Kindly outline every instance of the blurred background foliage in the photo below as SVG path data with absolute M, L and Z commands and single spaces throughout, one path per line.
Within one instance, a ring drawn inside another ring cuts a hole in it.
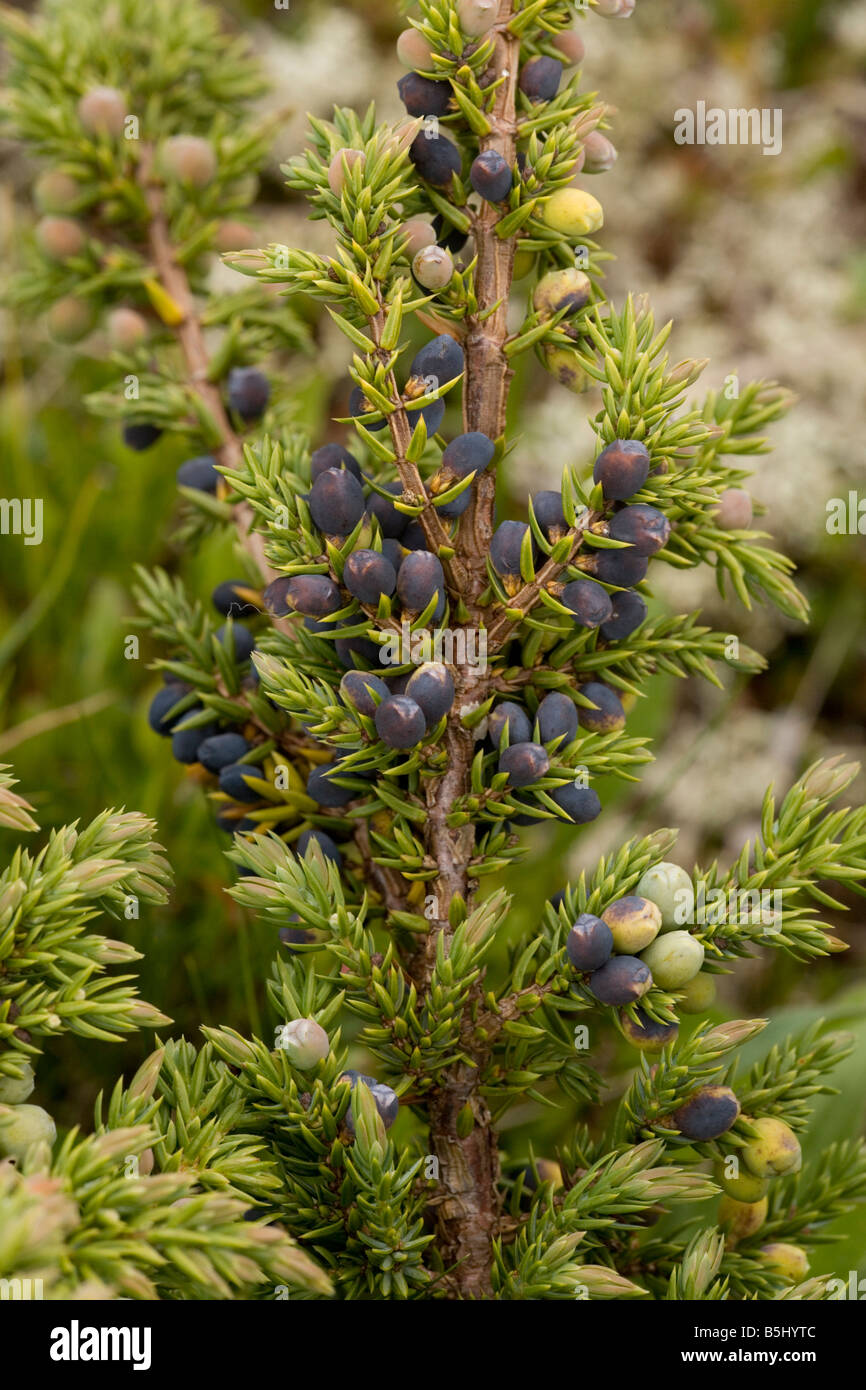
M 610 294 L 649 291 L 658 319 L 677 318 L 672 357 L 712 357 L 705 382 L 718 389 L 731 379 L 772 378 L 797 391 L 801 403 L 774 436 L 775 453 L 756 460 L 755 489 L 778 547 L 794 555 L 815 616 L 808 632 L 772 613 L 747 615 L 722 601 L 702 575 L 672 573 L 658 587 L 657 607 L 700 608 L 712 626 L 737 633 L 769 657 L 768 673 L 746 685 L 732 680 L 723 692 L 659 676 L 630 719 L 630 731 L 654 737 L 656 762 L 639 785 L 600 788 L 606 814 L 586 832 L 535 830 L 532 852 L 507 885 L 516 894 L 509 932 L 527 933 L 565 877 L 637 831 L 678 824 L 681 863 L 730 856 L 755 829 L 763 788 L 772 780 L 781 793 L 813 758 L 839 752 L 862 758 L 866 741 L 866 551 L 862 537 L 827 534 L 826 503 L 859 486 L 864 466 L 863 362 L 866 358 L 866 84 L 866 4 L 861 0 L 640 0 L 630 25 L 587 19 L 584 81 L 617 107 L 610 121 L 621 159 L 597 190 L 605 204 Z M 105 384 L 98 333 L 85 359 L 50 343 L 43 325 L 3 314 L 0 396 L 0 495 L 45 498 L 45 537 L 41 547 L 0 536 L 0 761 L 12 761 L 45 826 L 90 817 L 106 805 L 138 808 L 155 818 L 178 880 L 170 906 L 124 926 L 141 951 L 142 991 L 193 1038 L 202 1022 L 268 1034 L 263 988 L 275 946 L 271 935 L 220 891 L 230 881 L 225 844 L 198 786 L 147 728 L 145 713 L 156 684 L 146 639 L 138 660 L 126 660 L 132 564 L 164 565 L 204 597 L 219 580 L 241 571 L 229 541 L 211 539 L 197 555 L 184 554 L 172 540 L 180 446 L 164 442 L 144 455 L 125 450 L 113 428 L 85 416 L 82 397 Z M 269 104 L 293 109 L 282 124 L 257 211 L 262 240 L 317 247 L 327 234 L 284 189 L 278 164 L 302 145 L 305 110 L 327 115 L 333 103 L 365 105 L 374 94 L 383 116 L 398 115 L 393 40 L 401 24 L 392 0 L 345 0 L 341 6 L 292 0 L 287 11 L 236 2 L 224 6 L 228 22 L 252 33 L 274 88 Z M 857 1046 L 836 1080 L 843 1095 L 821 1100 L 805 1153 L 863 1129 L 866 1037 L 863 912 L 854 897 L 839 927 L 852 949 L 806 970 L 769 951 L 723 981 L 715 1017 L 762 1016 L 773 1020 L 742 1065 L 803 1024 L 821 1016 L 855 1034 Z M 585 419 L 598 408 L 595 395 L 571 396 L 525 358 L 513 390 L 513 428 L 521 438 L 501 487 L 500 514 L 516 514 L 530 488 L 557 486 L 562 465 L 592 451 Z M 86 1121 L 96 1093 L 149 1044 L 136 1039 L 113 1050 L 69 1038 L 40 1065 L 40 1098 L 64 1124 Z M 752 148 L 676 147 L 673 111 L 701 99 L 709 105 L 779 107 L 784 112 L 783 151 L 773 159 Z M 345 412 L 345 343 L 320 319 L 315 361 L 272 364 L 294 378 L 298 418 L 318 443 L 341 432 L 328 417 Z M 7 268 L 30 222 L 29 191 L 34 175 L 14 149 L 4 144 L 0 236 Z M 510 1115 L 507 1150 L 551 1155 L 572 1117 L 531 1105 Z M 845 1245 L 817 1257 L 813 1271 L 866 1268 L 866 1217 L 847 1221 Z M 614 1034 L 605 1043 L 618 1091 L 636 1057 Z M 234 274 L 217 265 L 215 283 L 235 282 Z

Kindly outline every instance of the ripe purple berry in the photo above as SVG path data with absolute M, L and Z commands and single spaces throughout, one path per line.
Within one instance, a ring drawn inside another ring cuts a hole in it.
M 391 693 L 382 679 L 371 673 L 356 671 L 347 671 L 343 676 L 340 683 L 340 693 L 346 703 L 350 704 L 362 714 L 368 717 L 374 717 L 377 705 L 372 692 L 381 700 L 387 699 Z
M 246 803 L 253 803 L 261 800 L 260 794 L 249 786 L 246 779 L 252 777 L 261 780 L 264 775 L 260 767 L 238 762 L 232 762 L 222 767 L 219 772 L 219 782 L 220 790 L 230 796 L 237 802 Z
M 407 683 L 405 693 L 421 707 L 429 726 L 436 724 L 452 707 L 455 695 L 454 681 L 446 665 L 439 662 L 427 662 L 418 667 L 411 675 Z
M 647 606 L 643 598 L 632 590 L 627 589 L 610 596 L 612 605 L 612 616 L 600 626 L 600 635 L 607 641 L 621 641 L 631 635 L 647 618 Z
M 414 139 L 409 149 L 410 157 L 421 177 L 435 187 L 444 188 L 451 186 L 452 177 L 460 175 L 462 164 L 460 152 L 456 145 L 441 134 L 434 138 L 428 138 L 430 132 L 422 131 Z
M 625 712 L 618 696 L 611 688 L 599 682 L 588 682 L 581 687 L 581 693 L 593 702 L 594 709 L 580 707 L 578 717 L 580 726 L 590 732 L 604 734 L 616 731 L 624 727 L 626 720 Z
M 291 577 L 286 588 L 286 603 L 291 609 L 309 617 L 322 618 L 329 616 L 345 606 L 339 587 L 329 576 L 317 575 L 299 575 Z
M 434 382 L 436 386 L 442 386 L 454 380 L 463 373 L 465 362 L 463 350 L 460 344 L 448 334 L 441 334 L 424 345 L 415 356 L 410 367 L 410 381 L 417 379 Z
M 531 785 L 547 774 L 550 764 L 548 754 L 542 746 L 531 741 L 512 745 L 503 751 L 499 758 L 498 771 L 507 773 L 509 786 L 521 788 Z
M 612 500 L 625 501 L 642 488 L 649 474 L 651 459 L 646 446 L 638 440 L 615 440 L 600 453 L 595 462 L 593 473 L 594 482 L 601 483 L 605 498 Z
M 493 708 L 488 717 L 488 734 L 495 746 L 499 747 L 503 731 L 507 725 L 509 745 L 531 742 L 532 738 L 532 723 L 526 711 L 514 701 L 504 701 Z
M 643 962 L 632 955 L 613 956 L 589 977 L 589 988 L 600 1002 L 608 1005 L 623 1006 L 633 1003 L 647 992 L 652 984 L 651 972 Z
M 553 542 L 567 534 L 570 528 L 564 514 L 561 491 L 546 490 L 536 493 L 532 498 L 532 509 L 539 526 L 548 541 Z
M 251 368 L 233 368 L 228 374 L 228 405 L 244 422 L 255 420 L 261 417 L 268 403 L 270 392 L 270 383 L 261 371 Z
M 416 701 L 405 695 L 388 695 L 377 707 L 374 717 L 377 732 L 382 741 L 390 747 L 397 749 L 406 749 L 416 746 L 424 736 L 428 724 L 422 710 Z
M 250 745 L 242 735 L 232 732 L 226 732 L 207 737 L 200 742 L 197 752 L 197 760 L 210 772 L 217 773 L 230 764 L 238 762 L 250 749 Z
M 349 535 L 362 518 L 365 508 L 365 501 L 362 487 L 353 474 L 344 470 L 327 469 L 316 478 L 309 494 L 309 510 L 315 525 L 326 535 Z
M 232 647 L 234 659 L 238 664 L 249 660 L 255 644 L 255 639 L 248 629 L 238 624 L 232 623 Z M 215 634 L 217 639 L 223 646 L 227 645 L 229 633 L 228 625 L 221 625 Z
M 490 546 L 490 557 L 494 570 L 506 582 L 505 586 L 509 593 L 515 593 L 521 584 L 521 554 L 524 537 L 531 533 L 527 524 L 511 520 L 500 523 L 493 535 Z
M 160 736 L 168 737 L 180 719 L 186 717 L 187 711 L 169 717 L 172 709 L 189 691 L 190 687 L 181 683 L 172 682 L 162 687 L 152 699 L 148 712 L 148 722 L 151 729 Z
M 308 777 L 306 787 L 307 794 L 320 805 L 331 808 L 343 807 L 358 795 L 357 791 L 340 785 L 332 780 L 330 774 L 336 772 L 339 776 L 339 763 L 332 765 L 313 768 Z
M 730 1129 L 740 1114 L 740 1105 L 735 1093 L 727 1086 L 702 1087 L 689 1101 L 672 1113 L 673 1122 L 685 1138 L 698 1142 L 707 1142 L 718 1138 Z
M 656 508 L 646 504 L 638 504 L 623 508 L 612 517 L 609 526 L 609 533 L 612 539 L 630 543 L 640 555 L 651 556 L 664 547 L 670 537 L 671 526 L 666 516 Z
M 566 949 L 569 960 L 574 968 L 584 974 L 598 970 L 610 959 L 613 949 L 613 940 L 610 930 L 600 918 L 589 913 L 582 913 L 572 927 L 566 941 Z
M 384 555 L 372 549 L 361 549 L 350 554 L 345 563 L 343 574 L 343 583 L 350 593 L 361 602 L 370 605 L 377 605 L 382 595 L 391 596 L 394 592 L 397 581 L 397 575 L 392 564 Z
M 404 75 L 397 84 L 400 97 L 409 115 L 414 117 L 433 116 L 445 116 L 451 103 L 452 95 L 451 83 L 444 81 L 437 81 L 423 76 L 413 71 Z
M 569 697 L 559 692 L 550 692 L 541 701 L 536 715 L 539 732 L 539 737 L 542 743 L 546 744 L 556 739 L 567 744 L 577 736 L 578 728 L 577 708 Z
M 216 494 L 218 485 L 221 480 L 221 476 L 217 469 L 215 459 L 210 455 L 204 455 L 187 460 L 177 469 L 176 478 L 178 486 L 185 487 L 212 495 Z
M 601 801 L 594 789 L 570 783 L 550 791 L 551 798 L 566 814 L 574 824 L 587 824 L 596 819 L 601 812 Z
M 149 422 L 127 422 L 123 427 L 122 432 L 123 440 L 126 446 L 138 452 L 148 449 L 160 438 L 163 432 L 161 428 Z
M 606 549 L 595 552 L 586 562 L 591 572 L 600 582 L 627 588 L 639 583 L 646 575 L 648 567 L 648 559 L 633 548 L 628 549 Z
M 339 866 L 342 862 L 342 858 L 339 848 L 332 838 L 323 831 L 316 829 L 311 829 L 303 832 L 298 839 L 296 846 L 297 855 L 301 858 L 305 856 L 310 845 L 316 844 L 325 858 L 332 861 Z
M 367 398 L 359 384 L 352 388 L 349 399 L 349 411 L 351 416 L 361 422 L 365 428 L 373 432 L 377 432 L 387 427 L 387 419 L 372 420 L 367 417 L 376 414 L 376 409 Z
M 371 492 L 366 502 L 366 508 L 369 515 L 376 518 L 384 538 L 396 538 L 401 536 L 407 527 L 409 520 L 408 515 L 400 511 L 385 498 L 376 492 Z M 402 498 L 403 488 L 401 481 L 384 484 L 386 491 L 397 498 Z
M 478 431 L 472 431 L 457 436 L 446 446 L 441 458 L 440 467 L 432 488 L 433 492 L 445 490 L 472 473 L 480 473 L 488 467 L 495 454 L 495 445 L 486 434 Z
M 238 618 L 247 618 L 256 616 L 262 611 L 258 599 L 258 593 L 248 581 L 240 579 L 222 581 L 212 592 L 211 601 L 218 612 L 227 617 Z
M 566 584 L 560 597 L 563 604 L 574 614 L 576 623 L 581 626 L 591 629 L 597 628 L 612 615 L 612 605 L 610 597 L 600 584 L 588 579 L 579 579 Z
M 471 165 L 469 179 L 474 190 L 488 203 L 500 203 L 506 200 L 510 194 L 513 182 L 513 173 L 510 165 L 498 151 L 488 150 L 478 155 Z
M 441 398 L 420 409 L 412 409 L 407 403 L 407 416 L 410 426 L 413 430 L 417 425 L 419 418 L 423 418 L 425 423 L 428 438 L 434 436 L 441 426 L 445 411 L 445 401 Z
M 564 65 L 558 60 L 543 55 L 530 58 L 521 71 L 519 81 L 520 90 L 534 103 L 549 101 L 555 96 L 558 90 Z
M 213 722 L 192 728 L 176 729 L 172 735 L 172 754 L 176 761 L 188 765 L 197 762 L 198 749 L 202 742 L 218 733 L 218 725 Z M 183 720 L 201 712 L 201 706 L 196 706 L 184 712 Z
M 320 474 L 330 469 L 350 471 L 361 483 L 362 479 L 361 469 L 357 459 L 344 447 L 335 443 L 329 443 L 314 451 L 311 458 L 311 482 L 315 482 Z
M 396 592 L 405 610 L 419 612 L 426 608 L 437 592 L 444 598 L 445 594 L 445 583 L 443 569 L 438 557 L 427 551 L 417 550 L 407 555 L 397 577 Z

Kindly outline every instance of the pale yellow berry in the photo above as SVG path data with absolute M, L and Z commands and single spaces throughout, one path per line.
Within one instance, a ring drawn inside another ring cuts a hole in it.
M 62 342 L 76 342 L 85 336 L 93 326 L 94 318 L 92 307 L 82 299 L 74 296 L 66 296 L 57 301 L 48 312 L 47 319 L 49 329 L 53 336 Z
M 751 495 L 743 488 L 730 488 L 722 492 L 719 505 L 715 513 L 716 524 L 723 530 L 736 530 L 747 529 L 751 526 L 753 518 L 753 505 Z
M 86 244 L 86 236 L 80 224 L 71 218 L 50 215 L 41 219 L 37 224 L 35 230 L 36 241 L 43 253 L 52 260 L 61 262 L 81 254 Z
M 210 141 L 202 137 L 185 135 L 178 135 L 167 140 L 163 146 L 162 159 L 165 170 L 173 178 L 197 188 L 205 187 L 213 178 L 217 170 L 217 160 L 215 151 Z
M 121 351 L 132 350 L 148 336 L 148 325 L 146 320 L 138 311 L 122 306 L 111 311 L 108 317 L 106 327 L 111 345 Z
M 726 1232 L 728 1245 L 732 1245 L 756 1233 L 764 1223 L 768 1210 L 768 1200 L 765 1196 L 757 1201 L 746 1203 L 727 1195 L 720 1199 L 718 1214 L 718 1221 L 721 1228 Z
M 434 66 L 432 60 L 432 50 L 428 42 L 416 28 L 408 28 L 398 36 L 396 47 L 397 56 L 402 65 L 410 70 L 423 71 L 432 71 Z
M 122 134 L 127 113 L 127 100 L 123 93 L 114 88 L 106 86 L 96 86 L 82 96 L 78 104 L 78 116 L 85 129 L 90 133 L 114 136 Z
M 545 343 L 542 348 L 542 355 L 546 369 L 552 374 L 559 383 L 576 394 L 582 394 L 589 388 L 590 379 L 580 364 L 575 352 L 567 348 Z
M 45 213 L 61 213 L 73 211 L 81 195 L 81 185 L 69 175 L 59 170 L 48 170 L 39 177 L 34 186 L 34 200 L 39 210 Z
M 567 66 L 573 66 L 579 64 L 585 56 L 585 42 L 579 33 L 573 30 L 567 30 L 556 35 L 552 41 L 560 55 L 560 60 Z
M 423 248 L 414 258 L 412 264 L 413 273 L 418 281 L 424 288 L 435 291 L 445 288 L 450 282 L 454 273 L 453 259 L 447 249 L 435 245 Z
M 412 259 L 422 250 L 436 244 L 436 233 L 431 224 L 422 218 L 408 220 L 399 227 L 399 236 L 404 243 L 407 255 Z
M 584 190 L 571 187 L 566 187 L 558 190 L 549 198 L 544 206 L 543 216 L 546 225 L 552 229 L 572 238 L 584 236 L 599 230 L 603 226 L 604 218 L 602 206 L 595 197 Z

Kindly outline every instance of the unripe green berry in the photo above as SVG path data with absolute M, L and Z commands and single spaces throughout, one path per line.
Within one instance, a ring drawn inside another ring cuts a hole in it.
M 575 268 L 550 271 L 544 275 L 538 283 L 533 294 L 533 306 L 541 317 L 549 317 L 564 309 L 568 310 L 568 316 L 576 313 L 587 305 L 591 297 L 592 287 L 589 278 L 581 271 Z
M 106 86 L 96 86 L 82 96 L 78 104 L 78 116 L 85 129 L 92 134 L 116 136 L 122 134 L 127 113 L 127 100 L 123 93 L 114 88 Z
M 54 303 L 47 316 L 48 327 L 53 336 L 62 342 L 76 342 L 85 336 L 93 326 L 94 316 L 92 306 L 82 299 L 74 296 L 66 296 Z
M 758 1136 L 751 1139 L 741 1151 L 741 1158 L 751 1173 L 758 1177 L 770 1177 L 782 1175 L 797 1170 L 801 1162 L 801 1148 L 795 1133 L 784 1121 L 772 1116 L 765 1116 L 752 1121 Z
M 337 151 L 330 161 L 328 172 L 328 183 L 331 190 L 337 197 L 341 195 L 346 181 L 347 170 L 351 170 L 357 163 L 364 164 L 366 156 L 363 151 L 348 148 L 344 148 Z
M 408 220 L 399 227 L 399 235 L 404 244 L 406 253 L 412 260 L 423 250 L 436 244 L 436 233 L 430 222 L 420 218 Z
M 694 889 L 691 877 L 680 865 L 664 861 L 645 871 L 635 890 L 637 894 L 647 898 L 660 908 L 662 922 L 661 933 L 675 930 L 692 920 L 694 905 Z
M 784 1242 L 771 1242 L 760 1247 L 760 1260 L 774 1273 L 793 1283 L 801 1282 L 808 1275 L 809 1261 L 806 1252 L 800 1247 Z
M 740 1170 L 736 1176 L 727 1176 L 727 1167 L 731 1160 L 728 1158 L 717 1163 L 714 1168 L 714 1178 L 726 1194 L 742 1203 L 757 1203 L 767 1194 L 770 1183 L 768 1178 L 760 1178 L 742 1169 L 738 1162 Z
M 568 389 L 578 394 L 584 393 L 588 388 L 590 381 L 588 376 L 580 364 L 574 351 L 551 344 L 546 344 L 541 348 L 545 367 L 557 381 Z
M 498 0 L 457 0 L 456 9 L 461 31 L 469 37 L 479 37 L 487 33 L 493 26 L 497 19 L 499 9 Z
M 215 151 L 210 141 L 202 137 L 185 135 L 179 135 L 167 139 L 162 150 L 162 162 L 167 173 L 172 177 L 193 187 L 203 188 L 212 180 L 217 170 L 217 160 Z
M 688 982 L 682 989 L 677 1004 L 678 1012 L 688 1014 L 703 1014 L 712 1006 L 716 996 L 716 985 L 712 975 L 701 973 Z
M 727 1244 L 732 1245 L 756 1233 L 764 1223 L 768 1212 L 768 1201 L 765 1196 L 757 1201 L 748 1203 L 737 1200 L 725 1194 L 720 1200 L 718 1214 L 718 1224 L 725 1231 L 728 1238 Z
M 121 351 L 129 351 L 145 340 L 148 335 L 148 324 L 145 318 L 135 310 L 121 306 L 111 311 L 106 324 L 109 340 L 112 346 Z
M 450 254 L 445 248 L 434 245 L 422 248 L 413 259 L 412 267 L 415 277 L 422 286 L 432 291 L 441 290 L 449 284 L 454 274 L 454 265 Z
M 292 1065 L 301 1070 L 311 1069 L 328 1056 L 330 1051 L 330 1042 L 327 1032 L 314 1020 L 306 1017 L 289 1022 L 280 1032 L 280 1047 L 285 1051 Z
M 45 1142 L 52 1147 L 56 1138 L 56 1126 L 52 1117 L 41 1107 L 28 1104 L 0 1107 L 0 1157 L 22 1160 L 32 1145 Z
M 523 279 L 531 272 L 535 265 L 537 257 L 535 252 L 525 250 L 518 248 L 515 254 L 513 270 L 513 278 L 515 281 Z
M 655 940 L 641 953 L 641 957 L 651 969 L 655 983 L 662 989 L 676 990 L 698 974 L 704 962 L 704 946 L 687 931 L 673 931 Z
M 609 927 L 613 936 L 614 949 L 617 954 L 635 955 L 649 945 L 658 934 L 662 916 L 655 904 L 641 897 L 629 895 L 611 904 L 602 914 L 602 919 Z
M 60 170 L 49 170 L 41 175 L 34 186 L 33 195 L 36 206 L 42 213 L 65 213 L 73 211 L 81 195 L 81 185 L 69 175 Z
M 718 527 L 723 530 L 734 530 L 749 529 L 753 520 L 753 504 L 751 496 L 744 488 L 730 488 L 721 493 L 719 505 L 715 512 L 715 520 Z
M 433 71 L 432 50 L 428 42 L 416 28 L 408 28 L 400 33 L 396 42 L 397 57 L 403 66 L 410 70 Z
M 599 230 L 604 224 L 603 208 L 596 198 L 584 190 L 567 186 L 554 192 L 544 205 L 543 220 L 548 227 L 570 238 L 578 238 Z
M 44 255 L 55 261 L 62 262 L 81 254 L 86 244 L 85 234 L 80 224 L 71 218 L 49 215 L 41 219 L 37 224 L 35 230 L 36 241 Z
M 16 1077 L 0 1075 L 0 1104 L 19 1105 L 25 1101 L 33 1091 L 35 1084 L 35 1077 L 32 1065 L 25 1061 L 21 1066 L 21 1075 Z

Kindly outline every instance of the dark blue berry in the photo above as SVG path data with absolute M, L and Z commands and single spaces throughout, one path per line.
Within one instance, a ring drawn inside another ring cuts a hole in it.
M 401 548 L 406 551 L 417 551 L 426 550 L 427 545 L 426 538 L 422 525 L 419 521 L 411 521 L 407 526 L 400 539 Z M 441 607 L 444 611 L 444 596 L 441 601 Z M 440 606 L 437 604 L 437 613 Z
M 695 1142 L 709 1142 L 727 1133 L 740 1115 L 740 1104 L 733 1090 L 725 1086 L 704 1087 L 673 1113 L 672 1118 L 676 1126 L 684 1137 Z
M 502 155 L 494 150 L 487 150 L 478 155 L 471 165 L 469 179 L 474 190 L 486 201 L 492 203 L 500 203 L 508 198 L 513 184 L 513 173 L 511 167 Z
M 592 573 L 601 582 L 625 588 L 631 587 L 645 578 L 648 567 L 648 559 L 632 548 L 598 550 L 591 558 Z
M 599 629 L 601 636 L 607 641 L 621 641 L 630 636 L 647 618 L 647 605 L 643 598 L 632 590 L 627 589 L 611 595 L 612 615 Z
M 393 567 L 396 575 L 401 567 L 404 556 L 403 549 L 399 541 L 395 538 L 385 536 L 382 540 L 382 554 L 389 561 Z
M 353 474 L 344 470 L 328 469 L 319 475 L 313 484 L 309 496 L 309 510 L 315 524 L 325 535 L 348 535 L 362 518 L 365 508 L 365 500 L 361 485 Z
M 232 627 L 233 649 L 235 662 L 242 663 L 247 661 L 250 657 L 255 645 L 254 635 L 246 628 L 233 622 Z M 220 626 L 217 630 L 216 636 L 221 645 L 226 646 L 229 630 L 228 624 Z
M 490 465 L 495 453 L 495 444 L 486 434 L 476 431 L 472 431 L 457 436 L 449 443 L 443 452 L 437 477 L 441 481 L 443 490 L 473 473 L 481 473 Z
M 521 554 L 524 537 L 531 532 L 526 523 L 508 520 L 500 523 L 493 535 L 490 547 L 490 555 L 493 568 L 501 578 L 514 581 L 513 587 L 517 586 L 521 578 Z
M 177 761 L 184 764 L 191 764 L 198 761 L 198 749 L 202 741 L 218 733 L 218 725 L 213 722 L 192 728 L 180 729 L 175 730 L 172 735 L 172 754 Z M 199 712 L 201 707 L 194 707 L 183 714 L 185 719 Z
M 637 504 L 623 508 L 612 517 L 609 527 L 609 534 L 614 539 L 631 544 L 641 555 L 648 556 L 653 555 L 665 545 L 670 537 L 671 527 L 667 517 L 657 509 L 647 504 Z
M 410 380 L 414 378 L 432 378 L 441 386 L 459 377 L 464 369 L 464 353 L 459 343 L 448 334 L 441 334 L 423 346 L 414 357 L 410 367 Z
M 263 599 L 266 610 L 272 617 L 281 618 L 286 616 L 294 610 L 288 599 L 289 587 L 292 579 L 288 576 L 280 576 L 267 585 L 263 592 Z
M 577 708 L 569 697 L 559 692 L 550 692 L 541 701 L 536 715 L 539 731 L 540 742 L 546 744 L 556 739 L 569 743 L 577 736 L 578 728 Z
M 236 801 L 244 803 L 252 803 L 261 800 L 260 794 L 251 788 L 245 779 L 250 776 L 260 780 L 264 777 L 261 767 L 245 763 L 233 762 L 221 767 L 219 774 L 219 782 L 220 790 L 230 796 Z
M 339 771 L 339 764 L 313 768 L 308 777 L 306 787 L 307 794 L 320 805 L 331 808 L 342 807 L 358 796 L 358 791 L 339 785 L 331 779 L 330 774 Z
M 163 430 L 150 422 L 127 422 L 123 427 L 122 431 L 123 441 L 128 448 L 139 452 L 150 448 L 162 436 Z
M 444 399 L 438 398 L 423 408 L 415 409 L 407 402 L 406 409 L 407 419 L 413 431 L 418 424 L 419 418 L 423 418 L 428 438 L 432 438 L 440 429 L 445 413 L 446 407 Z
M 239 618 L 248 618 L 256 616 L 262 611 L 257 601 L 258 595 L 253 585 L 243 579 L 235 579 L 222 581 L 212 592 L 212 602 L 217 611 L 226 617 Z
M 566 950 L 570 961 L 574 968 L 583 973 L 596 971 L 609 960 L 613 952 L 613 937 L 609 927 L 599 918 L 589 913 L 582 913 L 572 927 L 566 942 Z
M 594 789 L 570 783 L 550 791 L 551 798 L 575 824 L 587 824 L 596 819 L 601 811 L 601 804 L 598 796 Z
M 360 420 L 364 427 L 372 432 L 377 432 L 387 427 L 387 419 L 369 420 L 368 416 L 376 413 L 375 407 L 369 402 L 361 387 L 357 385 L 352 388 L 349 399 L 349 413 L 354 418 Z
M 177 682 L 173 682 L 162 687 L 152 699 L 148 713 L 148 722 L 151 729 L 161 736 L 168 737 L 172 732 L 175 724 L 181 719 L 186 717 L 187 710 L 168 719 L 169 712 L 190 690 L 190 686 Z
M 397 83 L 400 97 L 409 115 L 415 117 L 445 115 L 451 102 L 452 90 L 449 82 L 426 78 L 415 72 L 408 72 Z
M 417 668 L 410 676 L 406 686 L 406 694 L 421 707 L 429 726 L 437 723 L 452 707 L 455 695 L 454 681 L 446 665 L 439 662 L 428 662 Z
M 325 858 L 330 860 L 339 866 L 342 862 L 342 858 L 339 848 L 331 837 L 319 829 L 310 829 L 302 833 L 297 842 L 297 852 L 300 857 L 304 857 L 309 846 L 314 843 L 318 845 Z
M 230 409 L 246 421 L 258 419 L 264 412 L 270 396 L 270 384 L 266 376 L 256 368 L 231 368 L 228 378 L 228 401 Z
M 595 462 L 593 473 L 594 482 L 601 483 L 605 498 L 613 500 L 625 501 L 642 488 L 649 474 L 651 460 L 646 446 L 638 440 L 615 440 L 600 453 Z
M 539 526 L 548 541 L 552 542 L 567 534 L 570 528 L 564 514 L 561 491 L 546 490 L 535 494 L 532 498 L 533 511 Z
M 343 676 L 340 683 L 340 692 L 346 702 L 350 704 L 362 714 L 372 718 L 375 714 L 377 702 L 372 698 L 371 690 L 382 700 L 387 699 L 391 693 L 383 680 L 374 674 L 348 670 Z
M 242 735 L 232 732 L 226 732 L 209 736 L 201 741 L 198 748 L 197 760 L 210 772 L 218 773 L 230 764 L 238 762 L 252 747 Z
M 314 451 L 311 458 L 311 481 L 314 482 L 319 475 L 329 469 L 346 470 L 350 472 L 361 482 L 362 476 L 360 465 L 355 457 L 344 447 L 335 443 L 329 443 Z
M 488 717 L 488 733 L 495 747 L 499 747 L 503 730 L 507 724 L 509 744 L 529 743 L 532 739 L 532 723 L 526 711 L 517 703 L 510 701 L 503 701 L 492 709 Z
M 222 475 L 217 470 L 216 461 L 212 455 L 205 455 L 192 458 L 185 461 L 177 470 L 176 479 L 178 485 L 213 495 L 215 494 Z
M 439 516 L 448 519 L 455 519 L 463 514 L 468 508 L 472 500 L 472 488 L 468 488 L 447 502 L 435 504 Z
M 600 1002 L 609 1005 L 623 1006 L 634 1002 L 645 994 L 652 984 L 651 972 L 647 966 L 636 957 L 625 955 L 613 956 L 590 976 L 589 988 Z
M 409 154 L 420 176 L 435 187 L 443 188 L 450 187 L 453 175 L 460 175 L 462 165 L 461 154 L 456 145 L 441 134 L 435 135 L 428 131 L 421 131 L 411 143 Z
M 408 515 L 400 511 L 386 498 L 372 490 L 366 502 L 367 513 L 378 520 L 383 537 L 394 539 L 400 537 L 405 530 L 409 520 Z M 402 483 L 398 481 L 384 484 L 386 491 L 395 497 L 401 498 L 403 493 Z
M 601 585 L 589 579 L 578 579 L 567 584 L 562 591 L 561 602 L 574 614 L 576 623 L 590 629 L 597 628 L 612 615 L 611 598 Z
M 520 72 L 519 89 L 533 102 L 537 103 L 550 100 L 557 94 L 563 70 L 562 62 L 546 56 L 536 56 L 529 59 Z
M 404 608 L 410 611 L 419 612 L 427 607 L 437 590 L 442 598 L 445 594 L 445 585 L 443 568 L 437 556 L 425 550 L 413 550 L 405 557 L 397 579 L 396 592 Z
M 578 715 L 580 726 L 588 731 L 603 734 L 612 732 L 623 727 L 626 720 L 625 712 L 618 696 L 611 688 L 599 682 L 588 682 L 580 688 L 580 693 L 591 700 L 596 708 L 592 709 L 580 707 Z
M 548 754 L 543 747 L 532 742 L 513 744 L 502 752 L 499 759 L 498 770 L 507 773 L 509 785 L 519 788 L 528 786 L 545 776 L 550 766 Z
M 397 749 L 406 749 L 416 746 L 425 735 L 427 724 L 423 711 L 415 701 L 406 695 L 390 695 L 379 704 L 374 717 L 377 731 L 382 741 L 390 747 Z
M 453 255 L 458 254 L 466 246 L 468 239 L 467 234 L 461 231 L 451 223 L 446 221 L 441 213 L 435 216 L 432 224 L 436 237 L 437 244 L 446 249 Z
M 337 639 L 334 644 L 335 652 L 341 663 L 348 668 L 354 668 L 365 662 L 368 666 L 377 666 L 381 665 L 379 645 L 369 639 L 359 636 L 346 639 Z
M 305 616 L 322 619 L 336 612 L 346 605 L 336 583 L 327 575 L 313 574 L 291 576 L 286 589 L 286 602 L 291 608 Z
M 397 576 L 393 566 L 381 553 L 370 549 L 362 549 L 353 552 L 348 556 L 343 571 L 342 582 L 352 595 L 362 603 L 376 606 L 382 595 L 389 596 L 393 594 L 396 586 Z

